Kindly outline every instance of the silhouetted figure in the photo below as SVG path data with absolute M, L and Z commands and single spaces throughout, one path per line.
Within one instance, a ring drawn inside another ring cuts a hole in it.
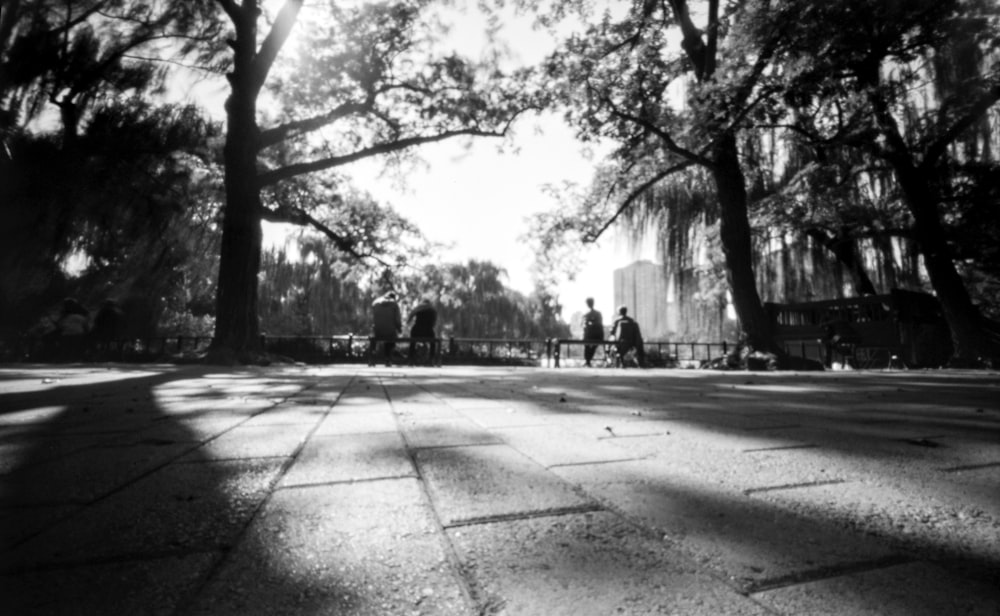
M 407 318 L 408 322 L 413 322 L 410 332 L 410 338 L 429 338 L 429 352 L 430 362 L 433 364 L 438 350 L 435 331 L 435 327 L 437 319 L 437 311 L 428 299 L 424 299 L 411 311 Z M 416 343 L 411 339 L 408 354 L 410 363 L 414 363 L 416 348 Z
M 372 334 L 374 338 L 371 344 L 369 365 L 375 365 L 375 352 L 378 338 L 383 341 L 385 360 L 386 366 L 391 365 L 391 356 L 396 344 L 395 342 L 402 330 L 402 321 L 396 293 L 390 291 L 373 302 L 373 327 Z
M 615 344 L 619 362 L 625 367 L 625 358 L 628 352 L 634 349 L 639 366 L 643 367 L 645 363 L 645 357 L 643 341 L 639 325 L 636 321 L 627 315 L 627 307 L 621 306 L 618 311 L 619 316 L 614 322 L 611 334 L 617 339 Z
M 603 342 L 604 334 L 603 318 L 601 313 L 594 308 L 594 298 L 587 298 L 586 303 L 589 309 L 587 313 L 583 316 L 583 340 L 590 341 Z M 585 345 L 584 352 L 585 366 L 590 366 L 596 351 L 599 345 L 594 344 L 592 345 Z
M 112 299 L 107 299 L 102 305 L 94 319 L 91 335 L 97 346 L 98 352 L 106 357 L 110 357 L 113 349 L 123 336 L 124 330 L 124 313 L 118 302 Z

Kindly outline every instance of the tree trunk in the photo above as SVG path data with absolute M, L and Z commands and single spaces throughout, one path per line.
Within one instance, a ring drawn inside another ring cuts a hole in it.
M 720 205 L 720 234 L 734 306 L 747 342 L 751 349 L 785 355 L 772 338 L 771 325 L 760 299 L 752 266 L 753 254 L 744 175 L 739 163 L 735 136 L 730 134 L 722 138 L 714 153 L 714 164 L 711 169 Z
M 894 167 L 909 209 L 914 218 L 914 234 L 921 251 L 930 281 L 935 291 L 950 329 L 954 350 L 951 364 L 959 366 L 976 366 L 987 353 L 985 334 L 980 313 L 973 303 L 962 279 L 955 267 L 953 256 L 945 238 L 945 234 L 938 214 L 936 197 L 938 193 L 919 169 L 894 160 Z
M 832 237 L 818 229 L 807 229 L 806 234 L 815 239 L 834 256 L 851 277 L 852 285 L 857 296 L 872 295 L 877 294 L 876 289 L 864 266 L 856 245 L 848 233 L 842 231 Z
M 246 361 L 262 353 L 258 309 L 258 277 L 261 259 L 261 220 L 262 208 L 256 178 L 256 166 L 259 131 L 256 122 L 256 100 L 258 92 L 253 79 L 253 64 L 255 40 L 254 17 L 249 17 L 242 24 L 237 23 L 233 72 L 229 76 L 232 91 L 226 103 L 227 119 L 226 143 L 224 148 L 225 204 L 223 210 L 222 234 L 216 303 L 216 321 L 212 352 L 224 359 Z

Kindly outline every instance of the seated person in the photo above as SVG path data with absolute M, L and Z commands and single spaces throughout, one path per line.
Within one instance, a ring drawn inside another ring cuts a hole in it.
M 611 334 L 616 340 L 615 345 L 619 360 L 624 368 L 624 359 L 628 352 L 634 349 L 639 366 L 643 367 L 645 363 L 644 345 L 639 325 L 636 321 L 627 315 L 627 307 L 621 306 L 618 311 L 620 316 L 614 321 Z
M 373 323 L 372 334 L 373 338 L 369 352 L 369 365 L 374 365 L 377 339 L 382 339 L 384 347 L 385 362 L 387 366 L 391 365 L 392 353 L 396 345 L 395 341 L 402 329 L 402 324 L 400 312 L 397 301 L 397 296 L 395 292 L 388 292 L 373 303 Z
M 407 318 L 407 322 L 414 321 L 410 331 L 410 341 L 408 354 L 410 363 L 414 361 L 416 343 L 411 339 L 430 339 L 429 357 L 433 365 L 437 350 L 437 342 L 434 328 L 436 324 L 437 311 L 428 299 L 424 299 L 411 311 Z

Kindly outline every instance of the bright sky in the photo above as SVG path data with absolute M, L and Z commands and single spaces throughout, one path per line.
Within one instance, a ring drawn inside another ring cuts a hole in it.
M 576 140 L 571 129 L 555 114 L 524 118 L 516 124 L 514 138 L 502 146 L 497 139 L 476 139 L 468 149 L 464 142 L 452 141 L 422 147 L 418 152 L 428 165 L 408 176 L 405 187 L 394 186 L 392 181 L 378 177 L 378 165 L 359 165 L 349 171 L 359 186 L 417 223 L 429 238 L 453 246 L 442 258 L 447 261 L 489 260 L 507 269 L 510 287 L 529 294 L 533 287 L 530 270 L 535 258 L 523 237 L 528 230 L 529 215 L 558 207 L 555 198 L 542 191 L 545 185 L 560 186 L 569 181 L 584 187 L 589 185 L 600 154 Z M 639 256 L 611 232 L 595 246 L 579 247 L 587 262 L 575 281 L 567 281 L 557 289 L 567 318 L 574 312 L 585 309 L 584 298 L 593 295 L 600 310 L 613 311 L 613 270 L 626 265 Z M 512 62 L 538 63 L 555 44 L 549 34 L 531 29 L 531 18 L 508 15 L 497 36 L 513 50 Z M 477 58 L 485 49 L 484 22 L 473 13 L 458 16 L 450 42 L 460 53 Z M 652 259 L 648 248 L 642 256 Z
M 490 260 L 507 270 L 511 287 L 528 294 L 533 287 L 530 271 L 536 257 L 522 237 L 528 231 L 529 215 L 557 207 L 556 199 L 542 191 L 545 184 L 560 186 L 565 180 L 588 186 L 596 162 L 587 155 L 568 127 L 556 118 L 549 116 L 537 121 L 530 120 L 520 123 L 513 141 L 518 150 L 508 147 L 498 152 L 498 140 L 478 139 L 467 149 L 459 142 L 434 144 L 421 149 L 420 154 L 428 166 L 408 175 L 405 187 L 378 176 L 376 165 L 359 165 L 351 171 L 357 185 L 418 224 L 428 238 L 452 246 L 442 257 L 443 261 Z M 609 310 L 613 299 L 612 271 L 630 262 L 624 244 L 619 251 L 610 235 L 594 247 L 579 247 L 589 257 L 587 266 L 577 282 L 564 284 L 558 290 L 568 312 L 573 312 L 576 305 L 583 306 L 585 297 L 592 295 Z M 545 133 L 535 132 L 535 126 L 540 127 Z

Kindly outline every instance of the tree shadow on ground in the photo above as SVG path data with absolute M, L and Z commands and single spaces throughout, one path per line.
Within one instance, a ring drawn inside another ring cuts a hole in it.
M 563 431 L 563 439 L 578 439 L 584 447 L 615 443 L 634 457 L 606 464 L 552 463 L 545 452 L 547 445 L 527 442 L 486 422 L 502 439 L 604 504 L 629 502 L 628 517 L 713 566 L 741 592 L 750 593 L 902 562 L 931 561 L 986 588 L 1000 588 L 1000 562 L 995 537 L 1000 507 L 995 471 L 1000 440 L 1000 417 L 995 404 L 996 378 L 935 374 L 784 377 L 779 379 L 753 374 L 695 374 L 670 371 L 623 376 L 585 371 L 496 372 L 483 374 L 473 388 L 431 375 L 409 375 L 426 395 L 444 387 L 451 395 L 472 395 L 485 388 L 489 399 L 508 402 Z M 434 462 L 458 469 L 476 467 L 481 450 L 471 443 L 436 456 Z M 833 461 L 843 476 L 822 474 Z M 477 410 L 469 407 L 459 414 L 475 422 Z M 979 529 L 963 537 L 963 525 Z M 1000 603 L 1000 592 L 993 590 L 991 601 Z M 784 567 L 762 566 L 763 562 L 784 563 Z M 435 429 L 454 430 L 444 421 Z
M 309 379 L 259 378 L 267 372 L 225 372 L 206 366 L 98 369 L 63 367 L 25 371 L 22 388 L 0 388 L 0 528 L 0 603 L 16 614 L 170 614 L 185 609 L 238 541 L 268 496 L 309 426 L 250 425 L 270 408 L 313 384 Z M 282 582 L 305 591 L 302 581 L 286 575 Z M 326 408 L 316 407 L 316 423 Z M 250 440 L 251 451 L 239 449 Z

